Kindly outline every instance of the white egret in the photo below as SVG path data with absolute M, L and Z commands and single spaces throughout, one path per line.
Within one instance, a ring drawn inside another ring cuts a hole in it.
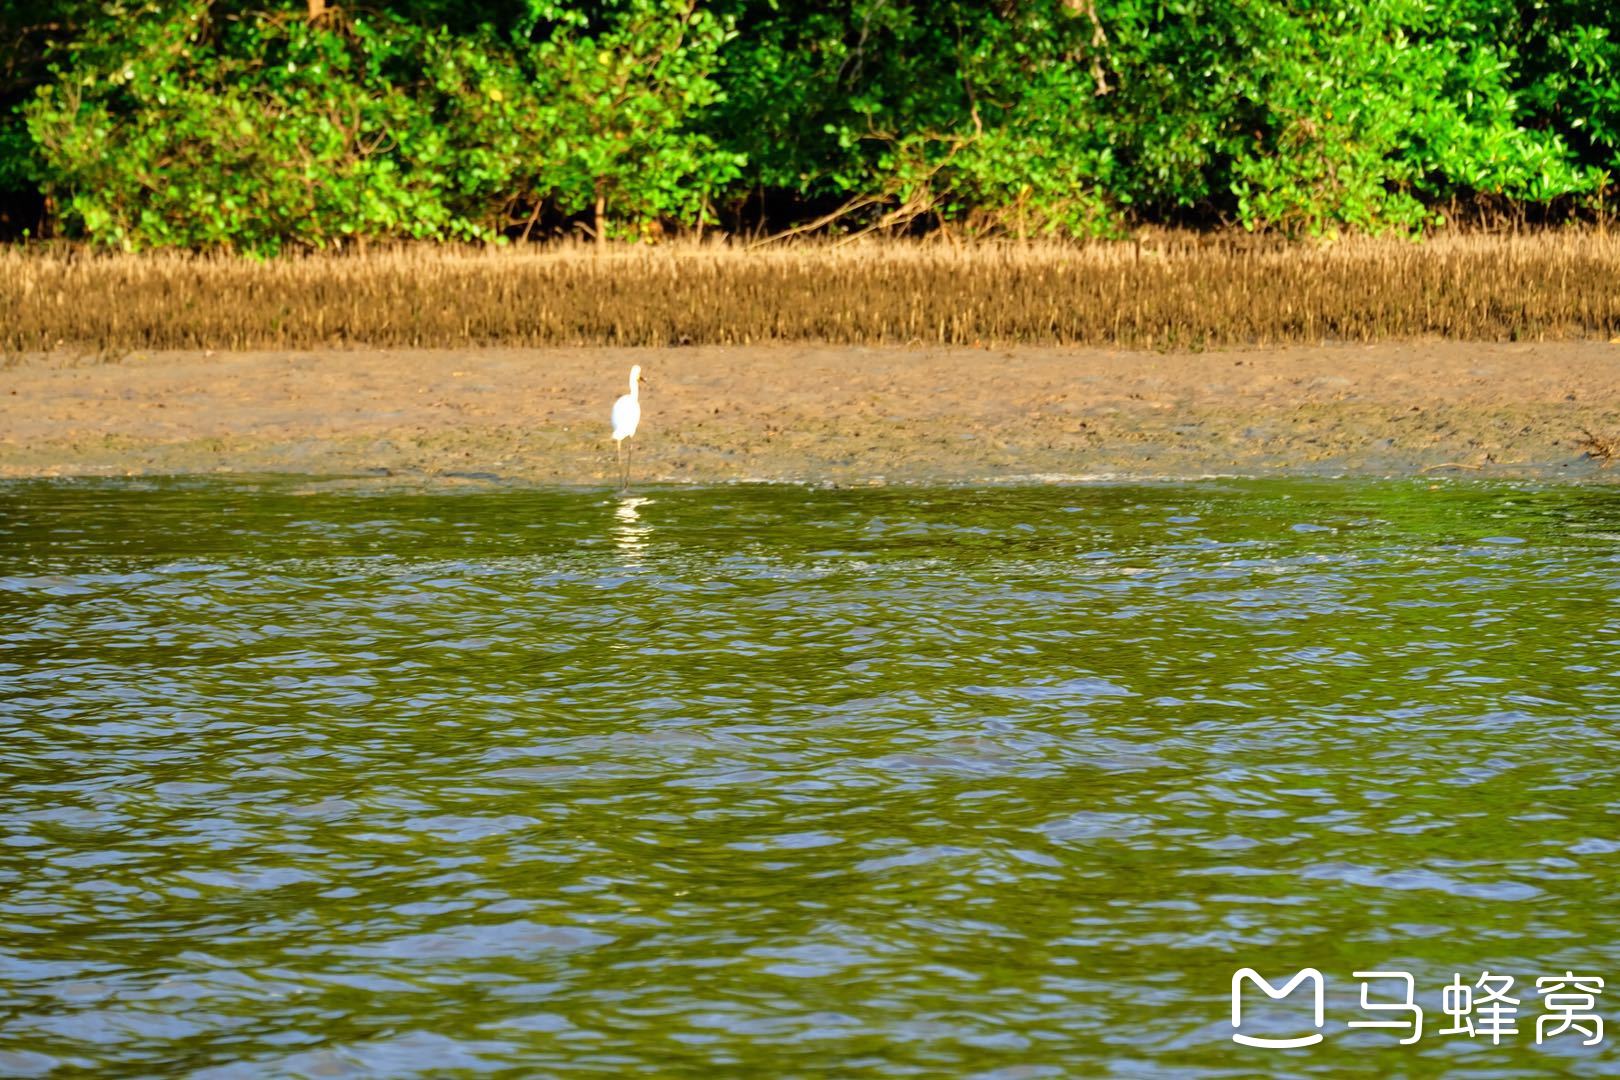
M 621 474 L 622 489 L 628 490 L 631 452 L 625 448 L 624 441 L 635 435 L 640 421 L 639 384 L 643 381 L 639 364 L 630 368 L 629 381 L 629 392 L 616 400 L 611 411 L 612 436 L 615 442 Z

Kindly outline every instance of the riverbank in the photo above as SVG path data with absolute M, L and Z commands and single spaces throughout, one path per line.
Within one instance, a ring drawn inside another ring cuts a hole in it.
M 3 372 L 0 393 L 0 477 L 278 472 L 363 478 L 371 482 L 594 484 L 611 482 L 615 459 L 605 417 L 633 362 L 646 370 L 643 427 L 636 441 L 635 476 L 639 482 L 997 482 L 1062 477 L 1193 477 L 1211 474 L 1394 475 L 1462 471 L 1470 475 L 1611 477 L 1585 449 L 1583 431 L 1620 436 L 1620 344 L 1417 343 L 1212 351 L 1186 354 L 1057 348 L 798 347 L 627 349 L 356 350 L 138 353 L 112 364 L 61 354 L 28 357 Z

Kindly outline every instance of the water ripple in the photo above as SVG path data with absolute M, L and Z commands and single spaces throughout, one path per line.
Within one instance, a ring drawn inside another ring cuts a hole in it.
M 1399 1075 L 1483 1066 L 1517 1076 L 1620 1068 L 1606 1048 L 1469 1047 L 1435 1037 L 1412 1049 L 1336 1035 L 1335 1051 L 1263 1062 L 1233 1053 L 1226 990 L 1236 967 L 1320 967 L 1336 980 L 1336 1018 L 1354 1018 L 1352 970 L 1410 969 L 1434 1007 L 1454 971 L 1513 970 L 1524 980 L 1574 967 L 1620 977 L 1613 797 L 1620 770 L 1620 491 L 1596 488 L 1308 481 L 843 492 L 757 486 L 640 492 L 331 493 L 267 480 L 0 485 L 0 1075 L 434 1076 L 502 1070 L 516 1074 L 1134 1076 L 1343 1074 L 1348 1058 Z

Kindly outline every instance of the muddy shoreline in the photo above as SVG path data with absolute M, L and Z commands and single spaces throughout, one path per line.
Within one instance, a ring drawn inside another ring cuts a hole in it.
M 112 364 L 66 354 L 28 357 L 0 371 L 0 477 L 155 475 L 276 472 L 402 483 L 610 484 L 615 460 L 606 417 L 632 363 L 642 364 L 649 381 L 634 464 L 638 483 L 784 481 L 813 483 L 1002 482 L 1094 478 L 1178 478 L 1211 475 L 1410 475 L 1424 472 L 1503 477 L 1620 478 L 1582 451 L 1582 430 L 1620 436 L 1620 345 L 1604 343 L 1479 344 L 1440 341 L 1178 353 L 1066 348 L 887 348 L 787 346 L 638 349 L 321 350 L 308 352 L 136 353 Z

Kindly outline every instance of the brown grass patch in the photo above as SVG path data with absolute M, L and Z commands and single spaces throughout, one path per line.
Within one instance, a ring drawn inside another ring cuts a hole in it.
M 1620 437 L 1607 437 L 1598 435 L 1589 430 L 1582 428 L 1583 441 L 1577 444 L 1577 449 L 1583 450 L 1586 454 L 1599 462 L 1600 467 L 1607 468 L 1615 459 L 1620 458 Z
M 1395 240 L 1358 240 L 1323 249 L 1174 237 L 1143 244 L 948 247 L 938 244 L 801 245 L 760 250 L 683 246 L 610 250 L 482 251 L 438 248 L 255 261 L 220 256 L 114 255 L 13 249 L 0 254 L 0 350 L 13 354 L 67 347 L 109 354 L 145 349 L 311 348 L 341 344 L 412 347 L 810 343 L 847 344 L 1045 344 L 1180 348 L 1440 337 L 1492 341 L 1612 337 L 1620 333 L 1620 243 L 1602 233 L 1518 237 L 1457 236 L 1416 244 Z

